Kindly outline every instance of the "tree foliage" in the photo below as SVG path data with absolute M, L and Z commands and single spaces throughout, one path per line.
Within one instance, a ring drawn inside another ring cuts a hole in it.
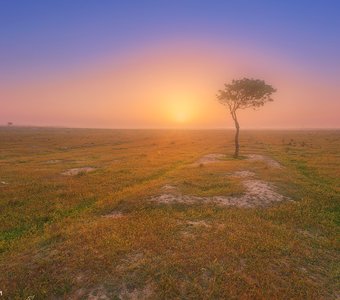
M 239 80 L 234 80 L 229 84 L 225 84 L 225 88 L 223 90 L 219 90 L 217 97 L 220 103 L 228 107 L 231 112 L 236 112 L 238 109 L 253 108 L 255 109 L 262 106 L 267 102 L 273 101 L 271 96 L 276 90 L 270 85 L 266 84 L 264 80 L 243 78 Z

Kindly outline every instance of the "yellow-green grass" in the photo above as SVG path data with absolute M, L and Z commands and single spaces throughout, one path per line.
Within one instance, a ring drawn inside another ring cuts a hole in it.
M 0 128 L 0 183 L 0 204 L 0 288 L 4 299 L 24 299 L 35 294 L 35 299 L 85 299 L 91 294 L 104 294 L 111 299 L 148 296 L 152 299 L 208 299 L 249 298 L 254 299 L 297 298 L 335 298 L 339 296 L 339 209 L 340 131 L 241 131 L 241 155 L 258 154 L 269 156 L 282 164 L 283 168 L 272 168 L 264 162 L 233 158 L 233 131 L 113 130 L 34 128 Z M 161 194 L 163 185 L 175 185 L 181 193 L 201 196 L 228 195 L 233 196 L 242 194 L 244 189 L 240 178 L 233 178 L 227 175 L 240 170 L 254 171 L 255 178 L 272 183 L 279 192 L 294 200 L 275 204 L 266 208 L 250 208 L 225 207 L 207 203 L 187 204 L 161 204 L 149 201 L 153 196 Z M 227 157 L 220 162 L 193 167 L 192 163 L 208 153 L 224 153 Z M 67 169 L 94 166 L 95 171 L 74 176 L 60 175 Z M 102 217 L 113 212 L 120 212 L 119 217 Z

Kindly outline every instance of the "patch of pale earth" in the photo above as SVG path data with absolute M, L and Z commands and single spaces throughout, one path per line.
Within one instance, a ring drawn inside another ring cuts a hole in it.
M 175 191 L 178 189 L 176 187 L 168 184 L 164 185 L 162 188 L 162 190 L 167 191 Z
M 201 227 L 199 226 L 203 227 L 201 226 L 206 227 L 211 227 L 211 225 L 210 225 L 206 222 L 202 220 L 200 221 L 188 221 L 187 224 L 195 227 Z
M 78 283 L 82 283 L 86 277 L 85 274 L 78 274 L 75 278 L 76 282 Z
M 95 289 L 90 292 L 87 298 L 89 300 L 107 300 L 112 299 L 107 296 L 107 293 L 104 287 L 102 286 L 99 287 Z
M 79 168 L 76 168 L 70 169 L 60 174 L 68 176 L 73 176 L 83 173 L 88 173 L 95 170 L 95 168 L 91 167 L 83 167 Z
M 325 240 L 326 242 L 327 238 L 326 237 L 314 232 L 314 233 L 308 230 L 298 230 L 299 233 L 304 236 L 311 239 Z
M 209 154 L 205 155 L 195 162 L 192 166 L 198 166 L 207 164 L 217 162 L 226 157 L 225 156 L 224 154 L 218 154 L 214 153 L 216 154 Z
M 115 219 L 124 217 L 124 214 L 120 212 L 112 212 L 112 213 L 105 215 L 101 216 L 107 218 L 111 218 Z
M 121 291 L 119 297 L 119 299 L 124 300 L 136 300 L 153 299 L 154 291 L 154 286 L 152 283 L 148 283 L 142 288 L 138 289 L 136 288 L 132 290 L 127 289 L 126 285 Z
M 62 160 L 56 159 L 54 160 L 49 160 L 45 162 L 49 164 L 54 164 L 62 162 Z
M 85 289 L 83 288 L 79 288 L 81 289 L 78 289 L 70 295 L 70 299 L 84 299 L 84 297 L 86 293 Z
M 273 159 L 269 157 L 263 155 L 255 154 L 249 154 L 251 155 L 247 155 L 247 159 L 251 161 L 261 161 L 265 162 L 268 166 L 275 168 L 282 168 L 282 165 L 280 163 Z
M 231 174 L 230 176 L 233 177 L 239 178 L 252 177 L 256 175 L 254 172 L 246 170 L 241 170 L 243 171 L 237 171 Z
M 266 206 L 272 203 L 281 201 L 288 200 L 288 198 L 278 193 L 266 182 L 259 180 L 246 180 L 242 182 L 246 190 L 245 194 L 238 196 L 230 197 L 216 196 L 212 197 L 212 202 L 219 203 L 223 205 L 228 205 L 247 208 L 253 207 Z
M 176 203 L 176 202 L 180 203 L 193 204 L 199 202 L 204 202 L 206 201 L 206 197 L 193 196 L 191 195 L 175 194 L 167 193 L 168 194 L 164 194 L 157 196 L 151 198 L 151 201 L 155 201 L 155 202 L 167 204 L 170 203 Z
M 8 183 L 4 181 L 1 181 L 0 183 L 3 185 L 8 185 Z
M 136 253 L 131 253 L 126 256 L 125 258 L 121 259 L 120 263 L 116 266 L 117 271 L 119 272 L 133 269 L 141 265 L 145 259 L 143 253 L 139 252 L 134 252 Z
M 184 238 L 186 238 L 191 239 L 195 237 L 196 236 L 192 233 L 187 231 L 182 231 L 181 233 Z
M 300 233 L 305 236 L 311 238 L 315 238 L 316 236 L 309 231 L 305 230 L 298 230 L 299 232 Z
M 253 207 L 266 206 L 272 203 L 286 200 L 290 199 L 276 192 L 270 184 L 266 182 L 259 180 L 251 179 L 247 179 L 242 182 L 246 190 L 244 194 L 240 196 L 221 196 L 203 197 L 190 195 L 186 195 L 179 193 L 175 194 L 171 193 L 162 194 L 151 198 L 151 201 L 167 204 L 174 203 L 183 203 L 187 204 L 204 203 L 215 203 L 219 205 L 228 206 L 233 206 L 247 208 Z

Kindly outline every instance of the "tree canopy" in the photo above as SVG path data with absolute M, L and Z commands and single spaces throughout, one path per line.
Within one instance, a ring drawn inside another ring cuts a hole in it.
M 244 79 L 234 80 L 229 84 L 225 84 L 225 89 L 218 91 L 217 97 L 220 103 L 228 107 L 231 112 L 235 112 L 237 109 L 254 108 L 261 107 L 267 102 L 274 101 L 271 97 L 272 93 L 276 91 L 271 85 L 266 84 L 264 80 L 243 78 Z

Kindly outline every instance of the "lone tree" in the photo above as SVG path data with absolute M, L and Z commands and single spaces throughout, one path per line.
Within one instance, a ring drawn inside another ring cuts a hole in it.
M 235 124 L 236 129 L 235 138 L 235 150 L 234 157 L 237 158 L 239 154 L 239 134 L 240 128 L 236 113 L 238 109 L 242 109 L 251 108 L 255 109 L 261 107 L 267 102 L 273 101 L 271 96 L 276 90 L 270 85 L 266 84 L 264 80 L 252 79 L 244 78 L 239 80 L 234 80 L 229 84 L 225 84 L 224 90 L 219 90 L 217 96 L 218 101 L 222 104 L 228 107 Z

